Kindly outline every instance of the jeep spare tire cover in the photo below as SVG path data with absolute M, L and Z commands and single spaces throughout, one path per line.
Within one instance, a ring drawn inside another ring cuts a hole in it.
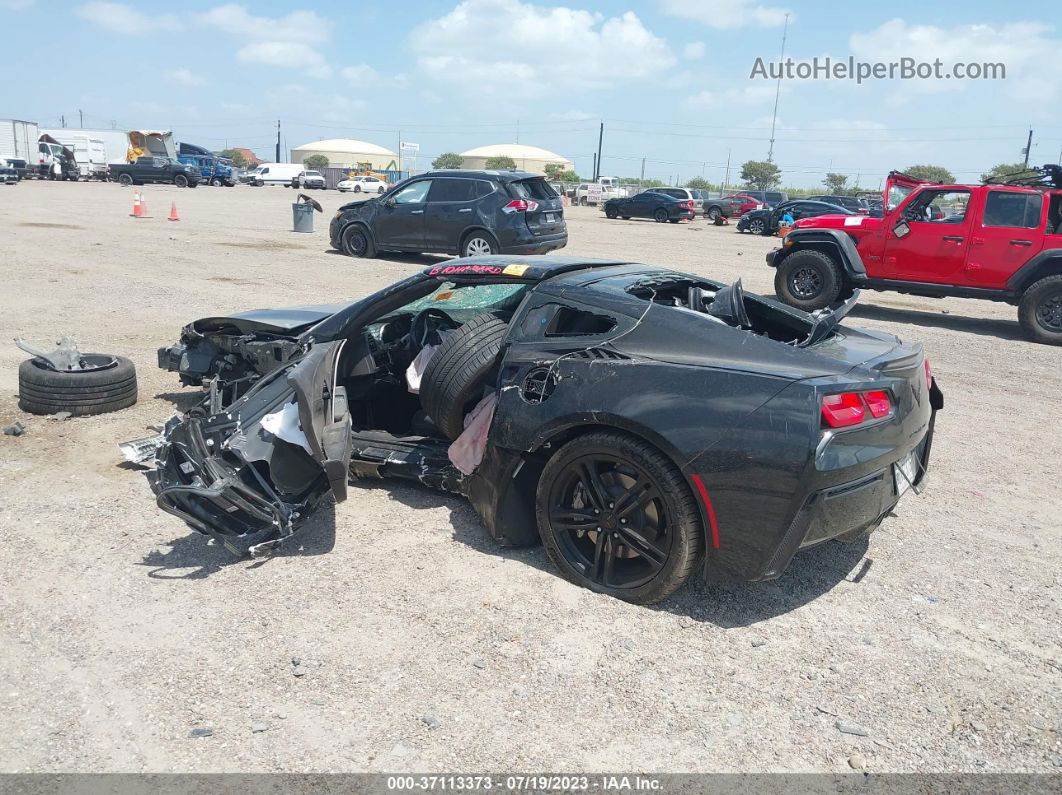
M 421 382 L 420 395 L 423 408 L 439 429 L 451 440 L 456 440 L 464 428 L 464 417 L 481 398 L 483 387 L 498 361 L 502 344 L 508 330 L 508 321 L 498 314 L 492 313 L 475 317 L 450 334 L 432 356 L 426 368 Z

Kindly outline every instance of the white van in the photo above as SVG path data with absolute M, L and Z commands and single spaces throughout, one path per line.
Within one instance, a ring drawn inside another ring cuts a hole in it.
M 290 187 L 296 185 L 300 175 L 306 170 L 304 165 L 298 164 L 271 163 L 263 163 L 247 175 L 247 183 L 255 186 L 274 185 L 284 185 Z

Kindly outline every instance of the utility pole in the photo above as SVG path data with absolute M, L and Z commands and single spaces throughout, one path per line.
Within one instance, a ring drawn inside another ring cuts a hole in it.
M 731 149 L 728 149 L 728 152 L 726 168 L 723 187 L 723 192 L 725 193 L 727 189 L 729 182 L 730 165 L 731 155 Z
M 279 163 L 283 161 L 281 161 L 281 123 L 279 119 L 277 121 L 277 135 L 275 151 L 275 162 Z
M 789 14 L 787 13 L 785 17 L 783 32 L 779 65 L 779 75 L 776 84 L 776 93 L 772 118 L 772 122 L 769 149 L 767 159 L 768 162 L 773 162 L 773 149 L 775 141 L 775 133 L 780 91 L 780 87 L 782 71 L 781 68 L 784 57 Z
M 642 159 L 640 181 L 644 182 L 645 166 L 646 159 L 644 156 Z
M 600 178 L 601 160 L 603 133 L 603 121 L 601 121 L 599 129 L 599 142 L 597 154 L 595 162 L 595 182 L 598 182 Z
M 520 122 L 518 118 L 516 121 L 516 138 L 515 143 L 519 145 L 520 127 Z
M 400 174 L 402 170 L 402 134 L 400 129 L 398 132 L 398 170 Z
M 1024 150 L 1024 166 L 1028 167 L 1031 149 L 1031 143 L 1033 132 L 1032 128 L 1030 127 L 1027 140 L 1027 144 Z
M 83 128 L 84 124 L 83 123 L 83 112 L 80 108 L 78 111 L 79 115 L 79 128 Z
M 598 181 L 598 164 L 597 155 L 598 154 L 594 153 L 593 158 L 593 165 L 592 169 L 593 177 L 593 181 L 596 182 Z
M 66 129 L 65 116 L 61 116 L 60 118 L 61 122 L 61 127 Z

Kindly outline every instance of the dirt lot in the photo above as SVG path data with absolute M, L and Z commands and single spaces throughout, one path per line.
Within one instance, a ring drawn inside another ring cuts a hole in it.
M 869 293 L 852 321 L 924 342 L 945 395 L 927 492 L 907 498 L 866 545 L 831 544 L 799 555 L 784 578 L 767 584 L 693 584 L 655 609 L 632 606 L 570 586 L 551 570 L 541 550 L 500 551 L 465 502 L 398 483 L 352 487 L 351 500 L 314 518 L 298 545 L 263 563 L 237 560 L 156 508 L 142 473 L 121 466 L 116 442 L 145 435 L 174 410 L 177 378 L 155 369 L 155 351 L 195 317 L 250 308 L 339 301 L 367 294 L 439 258 L 354 260 L 328 252 L 326 224 L 345 196 L 324 192 L 314 235 L 291 233 L 291 190 L 145 187 L 152 220 L 131 219 L 131 192 L 114 185 L 25 183 L 0 190 L 0 426 L 21 419 L 26 435 L 0 438 L 0 765 L 3 771 L 237 771 L 469 770 L 816 771 L 1049 771 L 1062 767 L 1060 641 L 1062 351 L 1022 341 L 1011 306 Z M 735 228 L 608 221 L 593 207 L 569 212 L 570 253 L 644 259 L 770 291 L 772 273 L 762 260 L 773 241 L 736 234 Z M 17 407 L 17 334 L 45 343 L 65 332 L 92 349 L 129 356 L 140 371 L 140 403 L 114 415 L 61 422 L 22 414 Z M 174 199 L 182 221 L 164 220 Z

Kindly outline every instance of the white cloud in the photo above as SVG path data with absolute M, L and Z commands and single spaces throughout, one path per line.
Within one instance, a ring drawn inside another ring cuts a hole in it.
M 139 34 L 162 31 L 172 31 L 181 30 L 183 26 L 174 14 L 146 14 L 131 5 L 113 2 L 89 2 L 78 8 L 77 13 L 80 17 L 93 24 L 115 32 L 129 34 Z
M 1054 28 L 1037 22 L 1016 22 L 999 25 L 969 24 L 950 27 L 910 24 L 898 17 L 864 33 L 853 33 L 848 41 L 852 54 L 859 60 L 890 62 L 906 58 L 929 63 L 940 58 L 944 71 L 948 71 L 955 63 L 1003 63 L 1006 67 L 1006 90 L 1016 98 L 1043 101 L 1051 97 L 1038 92 L 1049 85 L 1048 92 L 1054 91 L 1053 81 L 1043 81 L 1043 64 L 1051 61 L 1062 46 L 1062 41 L 1048 37 Z M 903 92 L 897 95 L 902 98 L 913 93 L 921 94 L 965 89 L 969 85 L 991 85 L 992 81 L 982 81 L 947 79 L 915 79 L 903 81 Z
M 226 4 L 212 8 L 199 16 L 199 21 L 204 25 L 253 40 L 268 41 L 292 41 L 309 43 L 326 40 L 330 33 L 330 23 L 311 10 L 296 10 L 283 17 L 274 18 L 253 16 L 244 5 Z
M 686 59 L 695 60 L 703 58 L 706 52 L 706 45 L 702 41 L 697 41 L 686 44 L 683 49 L 683 55 Z
M 685 99 L 683 105 L 692 110 L 721 109 L 737 106 L 747 107 L 773 102 L 776 88 L 772 85 L 750 85 L 738 88 L 729 88 L 717 91 L 703 90 Z
M 164 74 L 167 79 L 177 84 L 185 86 L 198 86 L 206 83 L 205 78 L 196 74 L 185 68 L 176 68 L 178 69 L 167 70 Z
M 793 16 L 788 9 L 764 5 L 748 0 L 732 0 L 728 2 L 712 3 L 701 0 L 660 0 L 661 9 L 669 15 L 706 24 L 715 28 L 730 29 L 748 26 L 770 27 L 782 25 L 788 12 L 792 21 Z
M 363 63 L 358 65 L 345 67 L 340 70 L 340 75 L 345 79 L 354 84 L 359 85 L 375 81 L 378 77 L 377 72 L 370 66 Z
M 411 32 L 409 41 L 421 71 L 434 79 L 453 82 L 477 92 L 503 90 L 509 94 L 548 94 L 560 90 L 593 89 L 653 76 L 675 63 L 666 42 L 649 31 L 632 11 L 607 19 L 603 14 L 557 6 L 541 6 L 516 0 L 464 0 L 445 16 L 425 22 Z
M 239 49 L 236 54 L 238 60 L 249 63 L 260 63 L 269 65 L 304 69 L 308 75 L 318 78 L 328 78 L 332 71 L 321 54 L 311 46 L 305 43 L 286 41 L 262 41 L 248 44 Z

